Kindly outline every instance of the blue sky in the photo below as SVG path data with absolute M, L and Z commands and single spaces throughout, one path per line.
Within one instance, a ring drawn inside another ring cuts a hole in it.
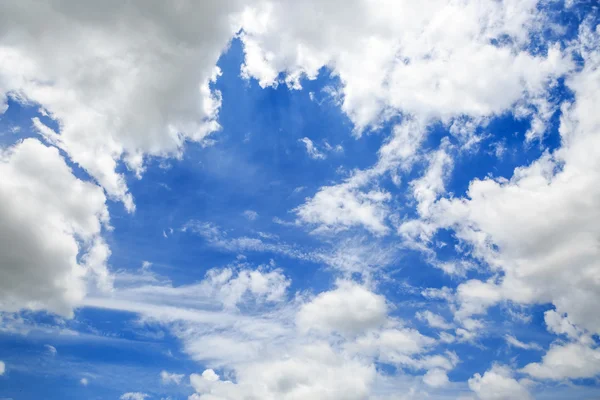
M 410 2 L 231 1 L 171 6 L 148 2 L 110 3 L 104 9 L 91 2 L 24 3 L 0 6 L 0 257 L 0 399 L 244 400 L 255 399 L 389 400 L 394 399 L 594 399 L 600 397 L 600 321 L 595 306 L 600 299 L 599 229 L 600 127 L 600 13 L 594 1 L 436 1 L 423 5 Z

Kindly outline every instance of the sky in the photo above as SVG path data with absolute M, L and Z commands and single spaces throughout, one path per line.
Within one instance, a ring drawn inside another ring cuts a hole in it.
M 121 1 L 24 0 L 0 4 L 0 399 L 237 400 L 463 400 L 600 399 L 600 133 L 600 8 L 596 0 L 321 0 Z

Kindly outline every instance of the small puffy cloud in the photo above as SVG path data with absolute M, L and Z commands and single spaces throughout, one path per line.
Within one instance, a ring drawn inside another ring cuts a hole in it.
M 170 384 L 172 383 L 178 385 L 180 384 L 184 376 L 184 374 L 182 374 L 170 373 L 164 370 L 160 372 L 161 382 L 164 384 Z
M 0 360 L 0 376 L 4 375 L 4 374 L 6 370 L 6 366 L 4 362 Z
M 317 226 L 317 232 L 340 231 L 361 226 L 375 234 L 382 235 L 389 232 L 385 222 L 388 212 L 386 204 L 391 198 L 390 193 L 376 189 L 367 192 L 360 190 L 355 183 L 355 179 L 351 179 L 346 182 L 338 185 L 322 187 L 311 199 L 294 210 L 301 222 Z
M 151 396 L 148 396 L 150 395 L 140 392 L 128 392 L 120 396 L 120 400 L 143 400 Z
M 424 310 L 426 311 L 421 311 L 416 313 L 417 320 L 418 319 L 426 322 L 430 327 L 445 330 L 453 328 L 453 325 L 445 320 L 443 317 L 428 310 Z
M 548 331 L 558 335 L 562 335 L 563 334 L 572 339 L 579 337 L 581 333 L 579 329 L 572 324 L 569 320 L 567 316 L 561 315 L 554 310 L 549 310 L 544 313 L 544 320 L 546 324 Z
M 459 285 L 456 291 L 456 296 L 461 308 L 456 313 L 457 318 L 466 318 L 473 315 L 485 313 L 489 307 L 496 304 L 502 300 L 502 294 L 500 289 L 494 284 L 473 279 L 465 282 Z
M 83 386 L 87 386 L 89 384 L 89 380 L 85 377 L 80 379 L 80 384 Z
M 57 350 L 54 346 L 47 344 L 43 346 L 44 347 L 46 351 L 49 355 L 54 356 L 57 354 Z
M 530 400 L 532 398 L 526 386 L 513 378 L 512 370 L 506 366 L 494 365 L 491 369 L 485 372 L 483 376 L 478 373 L 468 380 L 468 384 L 470 389 L 475 392 L 479 399 L 484 400 Z
M 446 386 L 449 384 L 449 380 L 446 371 L 442 369 L 436 368 L 437 369 L 432 369 L 428 371 L 423 377 L 423 382 L 427 385 L 431 387 L 438 388 Z
M 299 311 L 296 320 L 298 327 L 303 331 L 311 330 L 325 332 L 338 332 L 344 334 L 357 334 L 379 326 L 384 323 L 387 315 L 387 305 L 384 297 L 374 293 L 365 287 L 352 282 L 339 281 L 336 289 L 321 293 L 308 303 L 304 304 Z
M 416 369 L 428 369 L 436 367 L 441 367 L 445 369 L 452 369 L 454 362 L 442 356 L 430 356 L 419 359 L 411 358 L 411 356 L 422 353 L 430 349 L 434 345 L 436 341 L 432 338 L 422 335 L 419 331 L 409 328 L 397 327 L 399 328 L 388 328 L 375 331 L 371 331 L 352 342 L 346 343 L 346 349 L 353 353 L 374 357 L 383 362 Z

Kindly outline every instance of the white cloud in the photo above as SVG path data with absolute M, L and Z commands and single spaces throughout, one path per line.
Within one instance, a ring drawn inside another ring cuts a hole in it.
M 437 368 L 429 370 L 423 377 L 423 380 L 426 385 L 436 388 L 447 386 L 449 384 L 449 380 L 446 371 Z
M 416 316 L 419 320 L 426 321 L 428 325 L 433 328 L 442 329 L 444 330 L 453 328 L 452 324 L 447 322 L 443 317 L 428 310 L 416 312 Z
M 46 350 L 46 352 L 52 356 L 55 356 L 57 354 L 57 350 L 54 346 L 46 344 L 44 347 Z
M 521 370 L 535 378 L 542 379 L 562 380 L 567 379 L 592 378 L 600 374 L 600 349 L 592 347 L 584 343 L 578 342 L 563 344 L 553 344 L 539 363 L 530 363 Z
M 581 333 L 579 329 L 572 324 L 569 320 L 567 316 L 562 316 L 554 310 L 549 310 L 544 313 L 544 318 L 548 331 L 552 332 L 558 335 L 565 334 L 571 339 L 578 338 Z
M 87 386 L 89 384 L 89 380 L 85 377 L 80 379 L 80 384 L 84 386 Z
M 418 213 L 423 217 L 429 216 L 430 208 L 441 193 L 445 192 L 445 186 L 444 182 L 450 172 L 453 165 L 453 161 L 446 150 L 449 146 L 448 142 L 444 141 L 440 149 L 434 152 L 428 156 L 428 167 L 423 176 L 415 180 L 410 183 L 413 194 L 418 203 L 417 208 Z
M 494 365 L 491 369 L 485 372 L 483 376 L 479 374 L 475 374 L 468 382 L 469 387 L 476 393 L 479 399 L 484 400 L 512 400 L 516 399 L 523 400 L 533 399 L 532 398 L 527 388 L 513 377 L 512 371 L 507 367 L 498 365 Z
M 257 78 L 262 86 L 278 84 L 278 72 L 284 72 L 287 85 L 298 87 L 300 77 L 315 78 L 322 67 L 328 66 L 341 80 L 340 96 L 341 106 L 355 124 L 358 131 L 377 124 L 397 112 L 445 120 L 462 115 L 481 117 L 502 113 L 523 97 L 536 95 L 544 91 L 547 80 L 566 71 L 570 66 L 558 49 L 552 48 L 546 57 L 531 56 L 525 49 L 529 35 L 542 28 L 536 0 L 519 1 L 459 3 L 442 0 L 417 6 L 411 1 L 380 1 L 374 4 L 366 1 L 356 0 L 345 4 L 342 13 L 337 1 L 321 1 L 269 3 L 245 13 L 243 17 L 245 54 L 244 75 Z M 510 39 L 497 46 L 489 42 L 504 36 Z
M 303 143 L 308 154 L 312 159 L 325 159 L 326 155 L 318 150 L 312 141 L 312 140 L 307 137 L 305 137 L 298 140 Z
M 151 396 L 148 396 L 150 395 L 144 393 L 138 392 L 129 392 L 122 395 L 121 394 L 120 400 L 143 400 Z
M 600 103 L 600 52 L 597 45 L 600 34 L 584 23 L 580 29 L 579 43 L 583 43 L 581 54 L 586 64 L 581 70 L 569 76 L 566 83 L 576 96 L 573 104 L 563 103 L 560 127 L 561 147 L 552 153 L 547 152 L 528 166 L 517 168 L 510 179 L 476 179 L 471 182 L 466 198 L 443 198 L 431 206 L 431 217 L 425 222 L 437 227 L 453 229 L 462 246 L 468 254 L 484 262 L 494 275 L 488 282 L 470 280 L 456 289 L 460 307 L 456 314 L 458 318 L 484 313 L 488 307 L 505 300 L 521 304 L 553 303 L 559 315 L 566 314 L 571 324 L 595 332 L 600 332 L 600 318 L 592 305 L 600 302 L 600 286 L 594 284 L 598 279 L 600 248 L 595 244 L 600 236 L 598 225 L 594 223 L 600 216 L 596 181 L 600 178 L 600 159 L 596 151 L 599 147 L 600 117 L 593 111 Z
M 423 353 L 435 344 L 435 340 L 429 337 L 423 335 L 418 331 L 414 329 L 401 327 L 393 327 L 369 332 L 346 345 L 346 348 L 350 351 L 374 357 L 383 362 L 416 369 L 427 369 L 435 367 L 444 367 L 447 369 L 452 369 L 452 362 L 443 356 L 418 359 L 411 358 L 411 356 Z
M 0 244 L 0 303 L 0 309 L 13 312 L 23 309 L 44 310 L 71 317 L 73 308 L 78 306 L 89 289 L 96 285 L 107 290 L 111 284 L 106 264 L 110 251 L 101 236 L 102 229 L 108 227 L 108 214 L 105 196 L 101 188 L 91 183 L 82 181 L 75 177 L 57 149 L 45 146 L 35 139 L 28 139 L 0 152 L 0 234 L 4 238 Z
M 73 161 L 85 168 L 106 190 L 111 197 L 122 200 L 130 211 L 135 207 L 122 174 L 116 171 L 120 159 L 139 176 L 143 172 L 145 159 L 149 156 L 180 156 L 186 140 L 201 142 L 212 132 L 220 128 L 216 120 L 221 96 L 209 89 L 209 81 L 217 76 L 215 64 L 220 54 L 239 27 L 232 19 L 245 7 L 241 2 L 230 0 L 218 4 L 185 2 L 176 7 L 141 2 L 115 3 L 98 8 L 92 3 L 53 1 L 42 5 L 30 1 L 2 5 L 0 41 L 4 44 L 0 50 L 0 102 L 9 94 L 21 101 L 37 102 L 60 126 L 60 132 L 55 133 L 36 118 L 33 124 L 45 138 L 61 147 Z M 36 28 L 41 24 L 45 26 L 43 32 Z
M 388 212 L 386 203 L 391 197 L 389 193 L 383 190 L 375 189 L 365 192 L 360 190 L 357 181 L 363 178 L 359 175 L 355 175 L 342 184 L 322 187 L 315 195 L 304 204 L 294 210 L 302 222 L 317 225 L 317 232 L 338 231 L 347 229 L 356 226 L 363 226 L 373 233 L 381 235 L 387 233 L 388 229 L 385 224 L 385 219 Z
M 541 346 L 540 346 L 536 343 L 525 343 L 519 340 L 515 337 L 511 335 L 507 334 L 505 337 L 506 342 L 511 346 L 521 349 L 528 350 L 541 350 Z
M 2 361 L 0 359 L 0 376 L 4 375 L 4 374 L 6 370 L 6 364 Z
M 297 314 L 297 324 L 302 331 L 312 330 L 326 332 L 338 332 L 344 334 L 358 334 L 367 330 L 378 327 L 384 323 L 387 315 L 387 305 L 384 297 L 376 294 L 364 287 L 351 282 L 339 281 L 336 289 L 321 293 L 310 302 L 303 305 Z
M 408 118 L 393 128 L 393 134 L 379 150 L 377 163 L 369 169 L 353 171 L 350 177 L 340 184 L 321 187 L 317 193 L 311 198 L 307 198 L 305 203 L 294 210 L 301 222 L 318 226 L 316 232 L 336 232 L 346 230 L 353 227 L 363 227 L 372 233 L 380 236 L 388 233 L 389 229 L 386 223 L 389 212 L 389 208 L 387 204 L 391 199 L 390 193 L 377 187 L 373 183 L 377 178 L 388 172 L 392 172 L 392 177 L 398 184 L 396 170 L 409 168 L 416 158 L 415 153 L 425 134 L 425 130 L 418 120 Z
M 201 375 L 191 374 L 190 381 L 198 393 L 190 397 L 190 400 L 211 400 L 216 399 L 241 400 L 249 397 L 267 400 L 324 399 L 339 400 L 360 400 L 368 397 L 371 384 L 375 376 L 375 368 L 371 365 L 366 366 L 355 360 L 346 358 L 336 353 L 326 344 L 316 344 L 299 348 L 293 355 L 273 360 L 264 360 L 236 369 L 236 383 L 222 380 L 211 370 L 206 371 Z
M 184 376 L 184 374 L 182 374 L 170 373 L 164 370 L 160 372 L 161 382 L 164 384 L 168 384 L 172 383 L 178 385 L 180 384 Z

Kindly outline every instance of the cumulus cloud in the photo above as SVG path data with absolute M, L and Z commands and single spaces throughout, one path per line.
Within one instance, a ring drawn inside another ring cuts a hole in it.
M 274 360 L 261 361 L 248 366 L 242 366 L 236 370 L 236 383 L 221 379 L 211 370 L 204 371 L 202 375 L 192 374 L 189 380 L 198 393 L 191 396 L 189 400 L 207 400 L 214 399 L 241 400 L 250 397 L 268 400 L 288 400 L 304 398 L 360 400 L 367 398 L 370 391 L 370 386 L 375 376 L 375 368 L 337 354 L 327 344 L 316 344 L 300 348 L 292 355 Z
M 87 386 L 89 384 L 89 380 L 85 377 L 80 379 L 80 384 L 84 386 Z
M 596 283 L 599 247 L 595 245 L 600 234 L 594 221 L 598 219 L 598 205 L 594 182 L 598 179 L 600 170 L 596 153 L 600 120 L 598 113 L 592 112 L 599 104 L 600 53 L 592 40 L 600 36 L 585 23 L 581 27 L 579 40 L 585 50 L 579 52 L 584 60 L 583 68 L 569 77 L 566 83 L 576 96 L 574 102 L 563 104 L 560 126 L 562 146 L 551 154 L 547 152 L 529 165 L 517 168 L 510 179 L 476 179 L 471 182 L 466 198 L 443 198 L 431 206 L 431 218 L 425 219 L 436 228 L 450 228 L 472 256 L 485 262 L 494 276 L 489 281 L 471 280 L 460 285 L 456 291 L 460 306 L 457 312 L 459 318 L 484 313 L 488 307 L 506 300 L 522 304 L 553 303 L 558 314 L 567 314 L 571 323 L 594 332 L 600 332 L 600 320 L 592 305 L 600 300 L 600 287 Z
M 209 84 L 220 72 L 214 68 L 218 57 L 239 26 L 232 22 L 235 14 L 244 8 L 239 1 L 220 2 L 217 8 L 208 3 L 182 2 L 175 7 L 157 2 L 110 3 L 98 8 L 94 4 L 69 1 L 53 1 L 42 5 L 28 1 L 2 5 L 0 39 L 3 45 L 0 51 L 0 98 L 4 104 L 8 95 L 19 101 L 39 103 L 45 113 L 58 122 L 59 132 L 54 131 L 38 119 L 34 119 L 34 125 L 41 135 L 64 150 L 72 160 L 87 170 L 112 197 L 122 201 L 130 211 L 135 207 L 123 175 L 117 172 L 119 162 L 124 161 L 128 168 L 141 176 L 147 156 L 179 156 L 186 140 L 199 142 L 218 129 L 217 116 L 221 96 L 210 89 Z M 43 31 L 37 28 L 43 24 Z
M 423 382 L 429 386 L 437 388 L 446 386 L 449 384 L 449 380 L 446 371 L 439 369 L 432 369 L 427 372 L 423 377 Z
M 339 281 L 335 290 L 321 293 L 310 302 L 303 305 L 298 313 L 297 323 L 301 330 L 313 330 L 327 332 L 338 332 L 344 334 L 357 334 L 379 326 L 385 321 L 387 314 L 387 305 L 384 297 L 376 294 L 364 287 L 351 282 Z
M 89 287 L 98 286 L 107 290 L 111 284 L 106 262 L 110 252 L 101 235 L 102 229 L 108 227 L 109 222 L 105 196 L 101 188 L 92 183 L 82 181 L 75 176 L 56 148 L 46 146 L 34 139 L 28 139 L 0 152 L 0 232 L 3 238 L 0 248 L 0 293 L 0 309 L 7 311 L 17 311 L 22 309 L 47 310 L 68 317 L 72 315 L 73 309 L 81 303 Z
M 483 376 L 476 374 L 468 381 L 469 388 L 475 392 L 479 399 L 484 400 L 507 400 L 520 399 L 527 400 L 532 398 L 526 386 L 514 379 L 512 371 L 507 366 L 494 365 L 491 369 L 485 372 Z
M 2 361 L 0 359 L 0 376 L 4 375 L 4 374 L 6 370 L 6 364 Z
M 525 366 L 522 371 L 537 379 L 548 379 L 559 380 L 568 379 L 591 378 L 600 374 L 600 349 L 593 347 L 588 344 L 577 342 L 572 343 L 552 345 L 539 363 L 531 363 Z
M 302 77 L 315 78 L 323 66 L 330 67 L 343 83 L 341 89 L 341 107 L 353 121 L 358 131 L 398 112 L 445 120 L 464 114 L 476 117 L 483 117 L 500 113 L 522 98 L 543 92 L 547 81 L 567 70 L 569 65 L 558 48 L 551 48 L 547 56 L 533 56 L 525 50 L 528 36 L 540 28 L 535 0 L 521 1 L 458 3 L 441 0 L 425 5 L 416 5 L 411 1 L 379 2 L 375 5 L 366 1 L 358 0 L 345 4 L 343 13 L 336 1 L 322 1 L 268 3 L 248 11 L 243 16 L 244 33 L 242 37 L 246 54 L 243 74 L 257 79 L 263 87 L 279 83 L 279 72 L 285 72 L 284 80 L 289 86 L 298 88 Z M 512 38 L 496 46 L 489 42 L 502 37 Z

